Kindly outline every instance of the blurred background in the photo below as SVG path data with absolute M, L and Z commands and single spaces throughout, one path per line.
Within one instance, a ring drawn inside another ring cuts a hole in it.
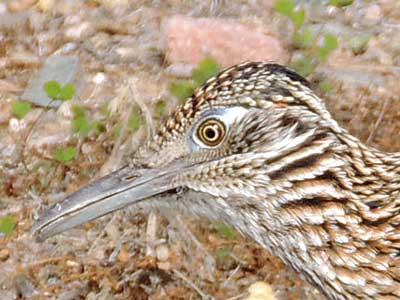
M 131 209 L 115 213 L 40 243 L 31 240 L 29 230 L 39 208 L 59 200 L 91 180 L 107 173 L 122 165 L 144 138 L 150 134 L 161 120 L 205 81 L 225 67 L 248 60 L 255 61 L 266 60 L 288 65 L 307 78 L 339 123 L 367 144 L 388 151 L 400 151 L 400 0 L 286 0 L 214 1 L 44 0 L 0 0 L 0 299 L 153 299 L 245 299 L 250 300 L 285 299 L 324 300 L 323 296 L 303 281 L 301 277 L 257 245 L 240 237 L 236 232 L 222 223 L 199 220 L 166 212 L 141 212 Z M 265 282 L 265 290 L 258 298 L 250 287 L 257 282 Z

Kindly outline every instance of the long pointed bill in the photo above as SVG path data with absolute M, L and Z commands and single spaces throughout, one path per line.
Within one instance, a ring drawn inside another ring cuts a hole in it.
M 100 217 L 114 211 L 175 188 L 171 183 L 172 179 L 183 168 L 175 165 L 174 167 L 168 169 L 160 170 L 142 169 L 133 171 L 129 168 L 125 167 L 93 182 L 70 195 L 60 202 L 53 205 L 45 211 L 43 216 L 33 224 L 31 231 L 34 236 L 40 241 L 69 229 Z

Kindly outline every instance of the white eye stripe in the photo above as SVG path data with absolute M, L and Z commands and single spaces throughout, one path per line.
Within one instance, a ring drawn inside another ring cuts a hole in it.
M 224 112 L 221 116 L 221 121 L 222 119 L 225 123 L 226 124 L 230 126 L 232 124 L 236 121 L 237 121 L 243 118 L 243 117 L 247 112 L 248 111 L 246 108 L 240 107 L 233 107 L 225 109 L 224 108 Z
M 230 128 L 233 123 L 241 120 L 247 112 L 247 109 L 239 106 L 235 107 L 221 108 L 212 109 L 204 113 L 194 125 L 192 129 L 190 134 L 189 145 L 193 150 L 199 150 L 203 148 L 210 149 L 217 147 L 220 143 L 211 146 L 206 144 L 199 138 L 198 133 L 199 128 L 209 120 L 213 119 L 223 124 L 224 130 L 224 136 L 220 142 L 223 140 L 228 133 Z M 208 124 L 206 124 L 203 129 L 203 134 L 205 129 L 207 129 Z M 212 127 L 213 129 L 218 130 L 218 127 Z M 216 134 L 215 139 L 217 139 L 220 137 Z M 207 140 L 210 140 L 208 141 L 212 142 L 212 138 Z M 210 126 L 216 126 L 215 124 Z

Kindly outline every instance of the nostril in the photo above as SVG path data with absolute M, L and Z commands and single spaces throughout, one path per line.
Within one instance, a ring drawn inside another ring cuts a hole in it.
M 134 175 L 129 175 L 122 178 L 122 180 L 127 181 L 132 181 L 138 178 L 140 176 L 137 174 L 132 174 Z
M 122 181 L 132 181 L 138 179 L 138 178 L 143 176 L 143 170 L 145 169 L 133 169 L 129 168 L 123 171 L 126 173 L 121 176 L 120 177 Z

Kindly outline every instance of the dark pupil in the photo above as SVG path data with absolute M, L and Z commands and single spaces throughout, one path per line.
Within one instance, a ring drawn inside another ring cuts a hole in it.
M 211 140 L 215 138 L 216 134 L 215 130 L 212 128 L 207 128 L 205 132 L 206 137 Z

